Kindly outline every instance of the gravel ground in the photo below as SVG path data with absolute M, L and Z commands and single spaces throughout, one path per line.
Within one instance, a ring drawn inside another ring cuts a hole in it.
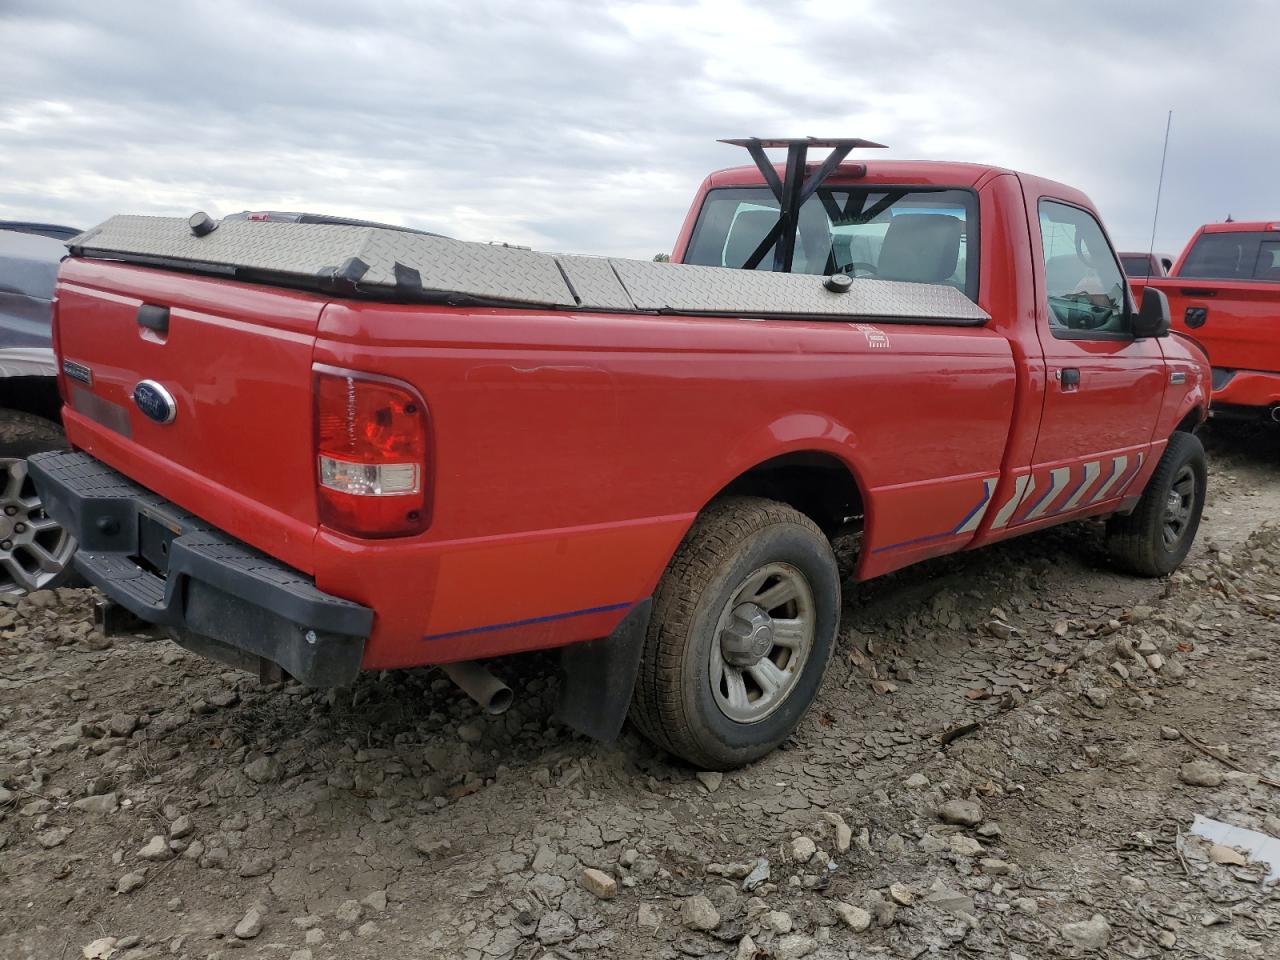
M 435 670 L 365 676 L 352 690 L 318 693 L 228 672 L 157 637 L 105 640 L 91 629 L 92 591 L 58 590 L 0 606 L 0 958 L 421 958 L 730 957 L 742 960 L 885 957 L 1275 957 L 1280 955 L 1280 899 L 1263 863 L 1190 835 L 1197 814 L 1280 838 L 1280 522 L 1280 434 L 1217 431 L 1207 437 L 1213 458 L 1210 503 L 1194 557 L 1168 581 L 1138 581 L 1107 570 L 1096 525 L 1080 525 L 937 561 L 849 590 L 839 647 L 819 702 L 784 748 L 750 768 L 722 776 L 675 765 L 628 730 L 617 745 L 595 745 L 549 722 L 556 682 L 551 658 L 530 655 L 499 664 L 518 695 L 503 718 L 485 718 Z

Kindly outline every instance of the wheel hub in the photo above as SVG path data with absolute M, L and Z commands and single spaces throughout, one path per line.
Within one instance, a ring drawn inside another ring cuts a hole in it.
M 70 562 L 76 542 L 44 512 L 40 498 L 30 480 L 25 458 L 0 458 L 0 594 L 14 594 L 41 589 L 57 581 Z
M 774 647 L 773 619 L 758 605 L 750 602 L 738 604 L 732 611 L 729 622 L 722 631 L 720 637 L 721 652 L 726 663 L 741 668 L 756 666 Z

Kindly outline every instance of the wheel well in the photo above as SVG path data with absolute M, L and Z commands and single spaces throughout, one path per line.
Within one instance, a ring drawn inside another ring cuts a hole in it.
M 860 520 L 864 510 L 864 502 L 855 477 L 844 463 L 830 454 L 814 451 L 788 454 L 763 462 L 740 475 L 719 492 L 718 496 L 730 494 L 766 497 L 788 504 L 808 516 L 830 537 L 851 521 Z
M 1197 406 L 1185 416 L 1175 428 L 1175 432 L 1194 433 L 1203 422 L 1204 416 L 1202 409 Z
M 0 408 L 15 410 L 35 415 L 59 424 L 61 423 L 60 413 L 61 403 L 55 378 L 47 376 L 20 376 L 0 379 Z

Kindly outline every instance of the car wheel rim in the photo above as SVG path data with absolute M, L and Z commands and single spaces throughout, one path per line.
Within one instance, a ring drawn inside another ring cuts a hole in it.
M 1162 528 L 1164 546 L 1168 551 L 1176 548 L 1188 531 L 1194 511 L 1197 493 L 1196 478 L 1190 465 L 1182 467 L 1176 475 L 1170 487 L 1166 502 Z
M 710 650 L 709 678 L 714 701 L 724 717 L 739 723 L 756 723 L 773 714 L 794 691 L 812 650 L 817 616 L 813 591 L 804 575 L 794 565 L 772 562 L 753 571 L 736 588 L 722 610 Z
M 26 460 L 22 458 L 0 458 L 0 593 L 15 594 L 41 589 L 55 580 L 67 567 L 75 550 L 75 540 L 46 514 L 28 472 Z

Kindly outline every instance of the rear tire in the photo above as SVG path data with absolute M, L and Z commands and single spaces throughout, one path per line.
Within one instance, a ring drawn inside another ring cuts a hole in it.
M 759 498 L 733 497 L 714 502 L 699 516 L 675 554 L 657 589 L 630 711 L 633 722 L 651 742 L 702 769 L 725 770 L 745 765 L 767 754 L 791 734 L 817 694 L 834 642 L 840 612 L 840 580 L 831 544 L 812 520 L 785 504 Z
M 0 410 L 0 594 L 20 595 L 39 589 L 50 589 L 69 583 L 75 576 L 71 561 L 75 548 L 75 541 L 45 514 L 38 494 L 27 472 L 26 457 L 37 453 L 68 448 L 63 433 L 57 424 L 35 415 L 19 411 Z
M 1127 572 L 1146 577 L 1161 577 L 1169 574 L 1183 562 L 1194 540 L 1203 510 L 1207 480 L 1206 458 L 1200 441 L 1192 433 L 1176 432 L 1171 436 L 1164 452 L 1137 506 L 1129 516 L 1112 516 L 1107 525 L 1107 549 L 1114 562 Z

